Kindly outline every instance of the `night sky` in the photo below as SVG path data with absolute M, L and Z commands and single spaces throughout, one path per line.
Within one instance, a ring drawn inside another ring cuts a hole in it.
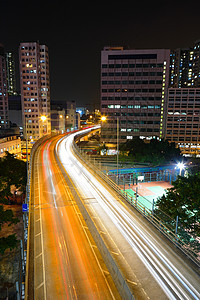
M 78 1 L 67 2 L 54 1 L 49 4 L 41 1 L 19 1 L 5 1 L 1 5 L 0 30 L 0 43 L 3 43 L 7 51 L 14 51 L 18 60 L 18 47 L 20 42 L 37 41 L 48 46 L 49 50 L 50 62 L 51 100 L 76 100 L 77 105 L 88 106 L 90 109 L 97 108 L 100 102 L 100 53 L 104 46 L 122 46 L 139 49 L 147 48 L 167 48 L 171 49 L 175 48 L 192 46 L 195 40 L 200 39 L 200 16 L 199 18 L 200 5 L 199 1 L 188 2 L 178 1 L 171 2 L 167 1 L 163 5 L 163 1 L 153 3 L 142 1 L 112 1 L 83 2 L 80 5 Z

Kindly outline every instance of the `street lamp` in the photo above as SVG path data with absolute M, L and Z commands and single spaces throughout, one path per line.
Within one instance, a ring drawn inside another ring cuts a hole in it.
M 182 170 L 186 167 L 185 166 L 183 162 L 179 162 L 177 165 L 177 168 L 181 170 L 180 171 L 179 175 L 181 176 L 181 174 Z
M 47 116 L 46 115 L 42 115 L 40 116 L 40 120 L 44 123 L 45 121 L 47 121 Z M 43 127 L 43 130 L 42 130 L 42 136 L 44 134 L 45 131 L 44 131 L 44 129 L 46 130 L 46 133 L 47 133 L 47 124 L 46 124 L 46 128 L 44 128 L 44 125 L 42 126 Z M 40 131 L 41 132 L 41 131 Z M 40 134 L 41 134 L 41 133 Z
M 116 128 L 117 132 L 117 184 L 119 184 L 119 117 L 117 117 L 117 130 Z M 101 121 L 106 121 L 106 116 L 102 116 L 101 119 Z
M 102 116 L 101 119 L 101 121 L 106 121 L 106 116 Z
M 43 114 L 40 118 L 43 122 L 47 120 L 47 117 L 44 115 Z
M 28 128 L 27 121 L 28 123 L 28 118 L 25 114 L 25 126 L 26 140 L 26 163 L 27 177 L 27 181 L 28 179 L 28 163 L 29 165 L 28 160 Z
M 119 184 L 119 173 L 118 175 L 119 171 L 119 117 L 117 117 L 117 184 Z

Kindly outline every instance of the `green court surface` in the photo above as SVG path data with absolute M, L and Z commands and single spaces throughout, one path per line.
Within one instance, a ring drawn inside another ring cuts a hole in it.
M 166 190 L 163 188 L 159 186 L 155 186 L 153 187 L 148 187 L 147 189 L 151 191 L 158 196 L 163 196 L 161 195 L 166 194 Z
M 153 200 L 153 198 L 156 203 L 156 199 L 166 193 L 166 190 L 163 188 L 159 186 L 156 186 L 152 187 L 144 187 L 154 193 L 154 195 L 149 195 L 141 196 L 139 190 L 139 196 L 137 197 L 137 201 L 142 205 L 151 210 L 152 210 Z M 135 199 L 135 191 L 131 189 L 126 189 L 126 191 L 129 195 Z

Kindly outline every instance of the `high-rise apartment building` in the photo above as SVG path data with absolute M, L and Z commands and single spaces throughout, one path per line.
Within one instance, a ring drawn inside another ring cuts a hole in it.
M 16 83 L 15 66 L 15 61 L 14 56 L 12 52 L 6 52 L 6 61 L 7 79 L 7 85 L 8 93 L 9 95 L 13 95 L 17 94 L 16 91 Z
M 199 40 L 195 42 L 193 49 L 194 49 L 193 64 L 193 71 L 194 85 L 192 86 L 196 87 L 200 87 L 200 40 Z
M 180 149 L 183 155 L 200 155 L 200 120 L 199 116 L 200 106 L 200 41 L 196 41 L 192 47 L 172 50 L 170 56 L 170 87 L 168 93 L 168 106 L 166 120 L 166 139 L 171 142 L 175 142 Z
M 190 155 L 195 154 L 200 156 L 200 88 L 169 88 L 168 95 L 168 106 L 166 122 L 166 139 L 170 142 L 175 142 L 176 144 L 184 155 Z
M 172 50 L 170 56 L 170 86 L 176 88 L 199 87 L 200 87 L 200 41 L 196 41 L 193 47 Z
M 136 50 L 124 50 L 123 47 L 105 47 L 101 54 L 101 113 L 106 116 L 106 121 L 102 123 L 102 129 L 101 138 L 102 142 L 111 143 L 116 143 L 117 139 L 117 126 L 119 129 L 118 135 L 120 143 L 137 136 L 143 139 L 160 138 L 164 137 L 165 130 L 164 126 L 165 124 L 164 120 L 167 106 L 167 91 L 169 79 L 170 50 L 166 49 Z
M 22 116 L 24 128 L 24 136 L 28 135 L 28 139 L 36 140 L 44 135 L 51 132 L 50 105 L 50 90 L 49 67 L 49 57 L 48 50 L 47 46 L 38 44 L 37 42 L 29 42 L 25 43 L 21 43 L 19 49 L 20 73 L 21 94 L 22 110 Z M 45 116 L 46 119 L 42 121 L 41 116 Z
M 8 113 L 8 98 L 7 89 L 6 70 L 6 61 L 5 57 L 4 46 L 0 44 L 0 129 L 5 129 L 9 128 Z

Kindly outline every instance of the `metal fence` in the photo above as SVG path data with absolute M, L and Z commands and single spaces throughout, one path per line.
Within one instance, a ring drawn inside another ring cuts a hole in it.
M 74 142 L 73 148 L 77 156 L 96 174 L 108 184 L 122 197 L 129 203 L 147 219 L 174 244 L 180 249 L 198 266 L 200 266 L 200 256 L 199 258 L 198 253 L 194 248 L 194 240 L 192 236 L 187 231 L 178 220 L 178 218 L 175 220 L 171 218 L 159 209 L 156 204 L 152 204 L 151 210 L 147 206 L 138 201 L 138 196 L 141 196 L 137 191 L 134 196 L 133 196 L 128 193 L 124 187 L 127 183 L 122 177 L 120 178 L 113 174 L 109 175 L 104 172 L 101 167 L 101 162 L 97 160 L 93 157 L 88 155 L 78 147 L 76 143 Z M 126 179 L 130 182 L 130 177 Z M 150 201 L 147 198 L 146 201 Z

